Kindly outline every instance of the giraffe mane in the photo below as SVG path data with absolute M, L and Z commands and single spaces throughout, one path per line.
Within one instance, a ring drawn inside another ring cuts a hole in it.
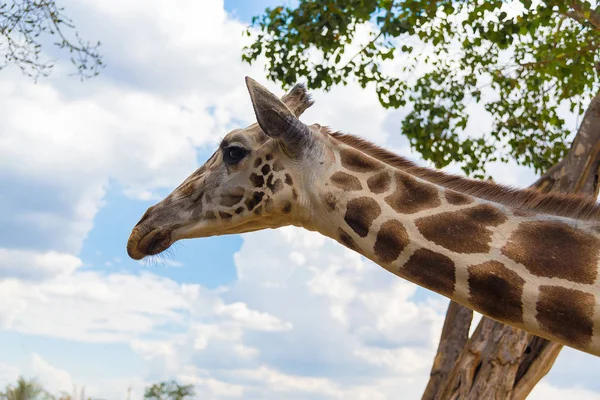
M 502 185 L 489 181 L 475 180 L 429 168 L 421 167 L 409 160 L 359 137 L 339 132 L 326 132 L 333 138 L 391 166 L 430 182 L 458 192 L 507 206 L 516 209 L 543 213 L 561 217 L 586 220 L 600 220 L 600 206 L 592 199 L 579 195 L 559 193 L 542 193 L 534 189 L 520 189 Z

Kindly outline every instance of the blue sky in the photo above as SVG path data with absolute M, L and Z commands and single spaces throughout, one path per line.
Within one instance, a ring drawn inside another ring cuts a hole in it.
M 237 18 L 246 23 L 250 23 L 252 17 L 260 14 L 268 7 L 272 8 L 281 5 L 292 6 L 297 2 L 289 0 L 278 1 L 266 0 L 258 0 L 250 2 L 241 0 L 226 0 L 224 3 L 224 7 L 232 17 Z
M 6 211 L 0 220 L 0 324 L 0 386 L 12 381 L 20 374 L 36 378 L 53 391 L 70 390 L 73 385 L 86 386 L 88 394 L 108 399 L 122 399 L 130 386 L 133 398 L 141 398 L 145 386 L 158 380 L 174 378 L 195 385 L 200 398 L 289 399 L 387 399 L 402 391 L 408 398 L 419 397 L 426 382 L 444 316 L 446 300 L 398 278 L 320 235 L 292 228 L 182 242 L 162 261 L 141 264 L 126 257 L 125 244 L 130 231 L 147 207 L 159 201 L 211 155 L 219 139 L 233 128 L 252 122 L 253 116 L 242 78 L 249 74 L 264 83 L 264 65 L 245 66 L 239 59 L 245 39 L 240 35 L 251 17 L 279 1 L 177 0 L 172 2 L 129 0 L 68 0 L 63 3 L 85 37 L 102 39 L 107 66 L 99 78 L 82 83 L 69 76 L 70 64 L 59 62 L 52 76 L 35 84 L 14 69 L 0 72 L 0 110 L 5 125 L 0 135 L 0 185 L 5 188 L 0 203 Z M 371 91 L 353 84 L 315 95 L 316 103 L 303 118 L 361 135 L 416 160 L 397 131 L 404 111 L 384 111 Z M 531 397 L 600 399 L 599 358 L 566 349 L 549 375 Z M 497 180 L 525 187 L 535 177 L 531 171 L 511 166 L 491 166 Z

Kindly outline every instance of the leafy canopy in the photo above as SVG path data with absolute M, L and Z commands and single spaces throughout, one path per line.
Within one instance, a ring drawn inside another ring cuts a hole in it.
M 409 113 L 402 123 L 402 131 L 408 138 L 413 148 L 439 168 L 454 162 L 459 162 L 465 173 L 479 177 L 485 176 L 485 164 L 490 161 L 512 159 L 541 173 L 566 155 L 570 131 L 557 109 L 563 104 L 581 114 L 599 87 L 598 74 L 600 39 L 600 9 L 595 2 L 571 0 L 534 1 L 530 0 L 503 1 L 499 0 L 301 0 L 296 9 L 282 6 L 266 10 L 264 14 L 253 19 L 247 34 L 255 39 L 252 44 L 244 48 L 243 59 L 251 64 L 263 55 L 268 61 L 268 78 L 289 86 L 304 78 L 309 88 L 328 88 L 355 78 L 364 88 L 369 83 L 375 90 L 382 105 L 388 108 L 409 107 Z M 468 104 L 480 103 L 493 122 L 493 129 L 479 137 L 469 137 L 465 132 L 470 118 Z M 368 44 L 356 49 L 355 45 L 364 23 L 372 24 Z M 383 61 L 390 61 L 398 68 L 390 73 Z

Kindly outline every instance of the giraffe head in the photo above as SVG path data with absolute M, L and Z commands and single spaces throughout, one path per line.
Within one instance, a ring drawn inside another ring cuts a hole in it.
M 131 233 L 127 245 L 128 254 L 135 259 L 160 253 L 180 239 L 194 238 L 247 232 L 290 225 L 304 225 L 307 211 L 307 200 L 302 188 L 310 186 L 311 169 L 307 167 L 321 157 L 319 143 L 325 135 L 320 134 L 320 125 L 305 126 L 298 118 L 312 103 L 304 87 L 299 84 L 280 99 L 250 78 L 245 78 L 258 123 L 243 129 L 234 130 L 226 135 L 216 152 L 196 171 L 163 200 L 148 209 Z

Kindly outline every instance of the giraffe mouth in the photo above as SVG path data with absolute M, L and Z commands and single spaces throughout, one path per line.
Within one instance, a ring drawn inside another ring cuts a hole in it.
M 140 260 L 146 256 L 159 254 L 171 246 L 172 243 L 170 230 L 163 230 L 156 228 L 142 235 L 135 234 L 138 232 L 133 232 L 128 241 L 127 248 L 128 255 L 135 260 Z

